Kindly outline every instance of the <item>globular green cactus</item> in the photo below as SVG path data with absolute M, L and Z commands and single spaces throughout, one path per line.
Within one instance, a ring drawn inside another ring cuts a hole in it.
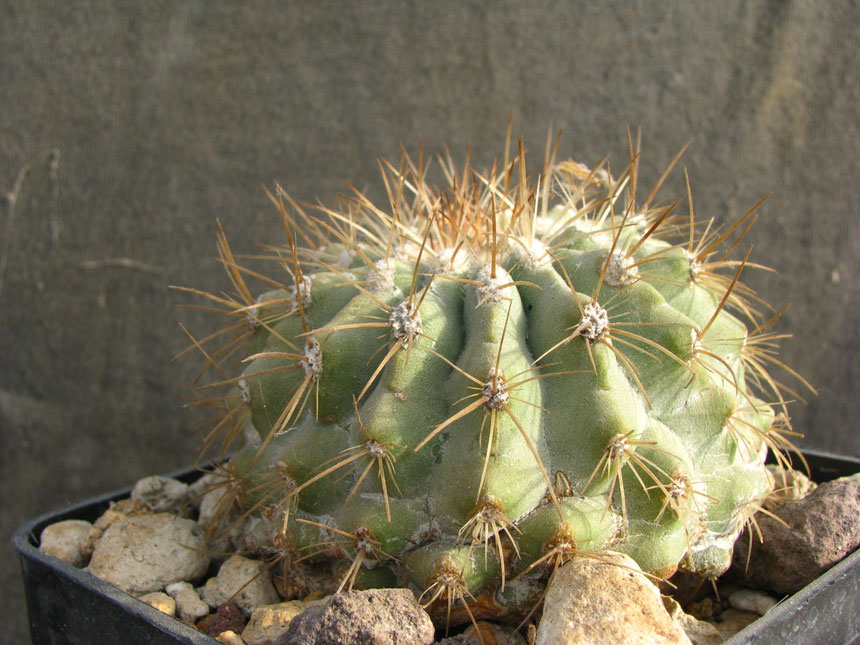
M 332 208 L 299 205 L 280 189 L 270 196 L 281 214 L 288 242 L 266 253 L 275 266 L 274 276 L 240 266 L 221 232 L 218 248 L 236 293 L 209 297 L 230 319 L 230 326 L 206 341 L 226 340 L 215 351 L 203 350 L 226 395 L 205 399 L 224 410 L 205 442 L 227 450 L 245 442 L 220 470 L 250 532 L 290 569 L 296 562 L 340 562 L 340 587 L 411 585 L 425 602 L 464 602 L 488 588 L 501 603 L 512 581 L 540 577 L 568 558 L 614 549 L 632 556 L 646 572 L 664 578 L 680 567 L 714 577 L 730 564 L 733 542 L 774 486 L 763 461 L 770 449 L 784 465 L 791 445 L 782 384 L 769 375 L 779 338 L 761 321 L 764 303 L 737 279 L 749 260 L 726 259 L 754 219 L 755 208 L 725 229 L 695 218 L 691 199 L 658 206 L 654 197 L 664 177 L 645 199 L 637 198 L 638 152 L 631 143 L 631 162 L 618 178 L 603 163 L 592 169 L 572 161 L 556 163 L 550 146 L 540 173 L 528 174 L 522 145 L 484 174 L 439 160 L 440 187 L 429 181 L 430 165 L 405 156 L 399 166 L 381 163 L 388 204 L 379 207 L 358 191 Z M 265 286 L 260 296 L 250 292 L 251 279 Z

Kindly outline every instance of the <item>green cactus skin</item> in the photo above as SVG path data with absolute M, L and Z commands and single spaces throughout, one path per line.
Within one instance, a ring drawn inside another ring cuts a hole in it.
M 411 585 L 425 602 L 462 601 L 526 578 L 544 575 L 565 559 L 611 548 L 632 556 L 646 572 L 665 578 L 681 567 L 711 578 L 728 568 L 734 540 L 774 485 L 762 462 L 770 449 L 784 465 L 791 445 L 782 387 L 766 370 L 780 364 L 772 347 L 778 338 L 758 322 L 761 301 L 737 279 L 748 261 L 726 261 L 722 247 L 744 234 L 756 208 L 725 230 L 676 211 L 680 200 L 662 207 L 636 197 L 638 151 L 620 178 L 571 161 L 555 164 L 550 150 L 542 172 L 529 176 L 521 153 L 482 174 L 441 161 L 445 186 L 430 185 L 426 166 L 405 157 L 400 167 L 382 164 L 390 204 L 382 209 L 358 192 L 336 209 L 302 207 L 280 190 L 271 197 L 281 212 L 289 244 L 271 254 L 282 277 L 266 277 L 239 266 L 221 230 L 218 248 L 236 294 L 210 296 L 230 318 L 223 346 L 206 357 L 225 376 L 238 356 L 241 370 L 220 383 L 230 391 L 218 400 L 224 412 L 205 444 L 228 451 L 245 442 L 222 470 L 245 517 L 285 561 L 343 561 L 340 586 Z M 266 290 L 255 298 L 245 280 L 260 278 Z

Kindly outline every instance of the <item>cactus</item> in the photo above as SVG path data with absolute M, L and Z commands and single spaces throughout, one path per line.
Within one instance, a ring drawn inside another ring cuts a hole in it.
M 286 579 L 301 565 L 316 562 L 338 571 L 339 587 L 409 585 L 428 603 L 470 603 L 484 588 L 514 597 L 513 583 L 545 575 L 571 556 L 597 557 L 606 548 L 628 553 L 647 573 L 665 578 L 682 568 L 712 578 L 728 568 L 735 539 L 774 486 L 763 461 L 770 450 L 784 466 L 792 446 L 785 387 L 767 371 L 775 366 L 806 383 L 777 359 L 771 319 L 762 322 L 765 303 L 738 280 L 749 259 L 726 259 L 755 219 L 757 206 L 726 229 L 695 219 L 691 198 L 657 206 L 655 196 L 668 171 L 644 200 L 637 196 L 639 148 L 630 143 L 630 164 L 615 178 L 605 162 L 592 169 L 573 161 L 555 162 L 557 142 L 548 146 L 541 173 L 528 174 L 523 146 L 483 174 L 441 158 L 441 188 L 430 182 L 430 164 L 404 156 L 400 165 L 380 164 L 389 203 L 382 208 L 357 191 L 332 208 L 299 204 L 280 188 L 269 196 L 280 212 L 287 244 L 267 249 L 276 271 L 267 273 L 242 266 L 219 231 L 220 256 L 235 293 L 205 296 L 231 321 L 224 330 L 192 345 L 204 352 L 213 378 L 205 388 L 223 388 L 224 394 L 203 399 L 221 411 L 204 444 L 233 455 L 220 469 L 225 490 L 222 529 L 233 507 L 248 526 L 246 540 L 283 563 Z M 247 285 L 253 280 L 265 285 L 258 296 Z

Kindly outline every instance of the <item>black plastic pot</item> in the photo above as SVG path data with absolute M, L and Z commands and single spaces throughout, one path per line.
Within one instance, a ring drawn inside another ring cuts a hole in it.
M 76 519 L 93 522 L 108 509 L 110 502 L 129 497 L 131 489 L 125 488 L 90 499 L 64 509 L 37 517 L 21 526 L 13 535 L 13 543 L 20 556 L 30 625 L 31 638 L 33 645 L 89 645 L 119 643 L 163 645 L 181 643 L 185 644 L 218 645 L 214 639 L 152 607 L 89 573 L 42 552 L 38 549 L 39 537 L 46 526 L 63 520 Z M 190 470 L 167 475 L 188 482 L 196 480 L 201 472 Z
M 170 617 L 84 571 L 38 551 L 38 537 L 47 525 L 67 519 L 95 520 L 108 508 L 109 502 L 130 496 L 129 488 L 91 499 L 65 509 L 38 517 L 22 525 L 13 536 L 13 543 L 20 555 L 33 644 L 91 645 L 96 643 L 199 644 L 213 645 L 215 640 Z M 831 645 L 860 643 L 860 551 L 857 551 L 809 585 L 772 609 L 762 618 L 726 641 L 726 645 L 738 645 L 746 643 L 805 645 Z M 808 450 L 805 454 L 815 481 L 825 481 L 860 472 L 860 459 L 834 455 Z M 200 474 L 194 470 L 169 475 L 185 481 L 193 481 Z

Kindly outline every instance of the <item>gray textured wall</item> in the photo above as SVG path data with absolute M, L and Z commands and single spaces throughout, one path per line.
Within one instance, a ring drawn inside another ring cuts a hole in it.
M 24 640 L 23 603 L 7 536 L 24 518 L 189 462 L 197 445 L 180 402 L 195 365 L 168 361 L 185 344 L 177 320 L 200 330 L 208 324 L 196 313 L 176 309 L 186 299 L 167 287 L 177 283 L 212 290 L 227 286 L 214 262 L 215 219 L 220 217 L 236 249 L 248 251 L 279 234 L 279 222 L 260 186 L 278 181 L 299 199 L 331 201 L 347 180 L 378 193 L 376 157 L 397 157 L 400 142 L 438 153 L 447 141 L 458 156 L 471 141 L 477 160 L 485 162 L 500 151 L 508 115 L 539 157 L 549 122 L 564 129 L 562 152 L 592 164 L 608 152 L 623 166 L 626 126 L 643 129 L 645 182 L 653 181 L 687 140 L 694 142 L 685 157 L 699 215 L 734 218 L 772 191 L 753 234 L 754 257 L 779 271 L 747 278 L 776 304 L 794 303 L 778 328 L 795 334 L 783 356 L 819 389 L 820 395 L 793 412 L 805 445 L 854 454 L 860 452 L 858 432 L 858 170 L 858 38 L 860 18 L 857 2 L 813 0 L 690 2 L 385 2 L 341 3 L 189 2 L 0 2 L 0 269 L 0 488 L 4 610 L 15 643 Z M 683 192 L 682 173 L 677 173 L 663 192 L 667 200 Z

